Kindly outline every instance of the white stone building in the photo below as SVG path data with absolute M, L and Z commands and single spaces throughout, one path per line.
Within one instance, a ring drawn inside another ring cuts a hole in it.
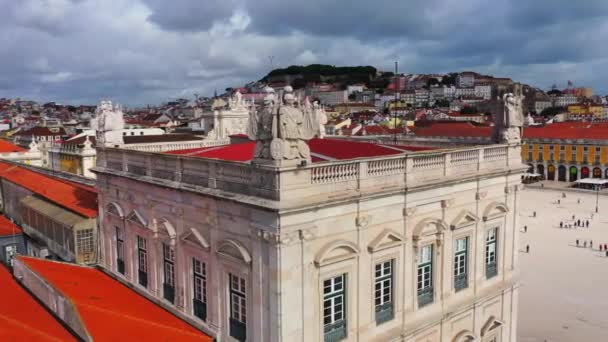
M 286 167 L 107 148 L 99 148 L 97 167 L 101 232 L 101 265 L 118 278 L 222 341 L 301 341 L 516 342 L 518 288 L 517 275 L 520 178 L 523 171 L 519 144 L 467 148 L 313 163 Z M 225 154 L 234 156 L 243 145 L 228 146 Z
M 485 100 L 490 100 L 492 96 L 492 86 L 490 85 L 475 85 L 474 90 L 474 96 L 477 97 L 483 98 Z

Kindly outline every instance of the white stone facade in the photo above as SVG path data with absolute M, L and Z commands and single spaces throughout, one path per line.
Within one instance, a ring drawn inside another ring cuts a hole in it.
M 517 309 L 517 236 L 520 177 L 524 170 L 518 145 L 492 145 L 486 147 L 339 162 L 328 162 L 299 167 L 251 166 L 247 164 L 102 148 L 97 165 L 102 243 L 102 264 L 106 269 L 222 341 L 236 341 L 231 335 L 231 321 L 234 298 L 243 298 L 247 341 L 324 341 L 324 331 L 330 327 L 343 334 L 343 341 L 486 341 L 516 341 Z M 206 317 L 204 321 L 194 317 L 194 257 L 205 264 Z M 376 264 L 391 263 L 389 296 L 381 306 L 384 322 L 379 323 L 375 298 Z M 465 237 L 468 243 L 458 287 L 455 282 L 455 244 Z M 419 262 L 429 257 L 431 285 L 418 290 Z M 326 281 L 343 275 L 344 291 L 334 291 L 343 301 L 324 295 Z M 145 240 L 147 287 L 139 286 L 141 258 L 138 237 Z M 174 270 L 174 302 L 164 299 L 167 268 Z M 229 291 L 231 275 L 244 279 L 239 293 Z M 335 316 L 340 324 L 328 323 L 324 318 L 324 304 Z M 175 255 L 168 267 L 162 249 L 172 248 Z M 432 254 L 419 255 L 432 245 Z M 423 306 L 420 298 L 430 302 Z M 124 276 L 118 269 L 124 265 Z

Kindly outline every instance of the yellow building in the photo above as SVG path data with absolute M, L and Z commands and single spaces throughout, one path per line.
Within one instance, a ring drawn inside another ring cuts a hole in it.
M 575 123 L 570 122 L 550 125 L 543 127 L 529 127 L 524 130 L 524 143 L 522 147 L 522 158 L 529 166 L 529 172 L 539 174 L 545 179 L 549 180 L 573 182 L 585 178 L 608 178 L 608 125 L 601 124 Z
M 602 105 L 592 104 L 574 104 L 567 107 L 569 115 L 591 115 L 595 117 L 602 117 L 604 114 L 604 109 Z

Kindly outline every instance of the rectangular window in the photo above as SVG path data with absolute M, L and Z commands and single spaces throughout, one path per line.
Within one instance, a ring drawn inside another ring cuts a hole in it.
M 392 320 L 394 316 L 393 301 L 393 270 L 394 260 L 390 260 L 375 265 L 375 279 L 374 286 L 375 308 L 375 315 L 376 323 L 379 324 Z
M 434 293 L 433 292 L 433 245 L 422 246 L 419 252 L 417 274 L 417 284 L 418 306 L 422 307 L 433 302 Z
M 115 227 L 116 231 L 116 242 L 117 264 L 117 271 L 122 274 L 124 275 L 125 273 L 124 250 L 124 233 L 123 229 L 117 226 Z
M 324 334 L 324 341 L 329 342 L 338 341 L 346 338 L 347 334 L 346 327 L 346 274 L 343 274 L 336 277 L 324 280 L 323 285 L 323 312 Z
M 94 261 L 95 253 L 95 249 L 93 233 L 93 229 L 87 229 L 83 230 L 76 231 L 77 249 L 80 257 L 82 261 L 86 263 Z M 71 245 L 70 241 L 74 238 L 69 234 L 67 241 L 69 247 Z
M 138 260 L 138 280 L 140 285 L 146 288 L 148 283 L 147 266 L 147 250 L 146 241 L 143 237 L 137 236 Z
M 169 245 L 163 242 L 163 260 L 164 258 L 163 267 L 164 274 L 163 293 L 165 299 L 172 303 L 174 302 L 175 294 L 175 286 L 174 253 L 174 249 Z
M 560 145 L 560 151 L 565 151 L 565 146 L 564 145 Z
M 247 315 L 246 294 L 246 283 L 245 279 L 231 274 L 229 275 L 230 287 L 230 336 L 239 341 L 246 341 L 246 319 Z
M 207 314 L 207 291 L 206 268 L 206 264 L 199 260 L 193 257 L 193 311 L 194 315 L 202 320 L 206 320 Z
M 454 287 L 456 291 L 464 289 L 468 287 L 468 245 L 469 237 L 464 237 L 466 238 L 457 239 L 455 244 L 454 267 Z
M 572 161 L 576 161 L 577 157 L 577 146 L 573 145 L 571 148 L 571 159 Z
M 485 252 L 485 256 L 486 276 L 487 279 L 491 278 L 497 275 L 497 234 L 498 228 L 492 228 L 487 231 Z

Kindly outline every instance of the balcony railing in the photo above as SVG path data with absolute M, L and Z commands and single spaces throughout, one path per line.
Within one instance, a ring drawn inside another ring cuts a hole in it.
M 117 259 L 117 268 L 118 272 L 124 275 L 125 273 L 125 267 L 124 260 L 120 259 Z
M 324 327 L 324 342 L 336 342 L 344 339 L 347 337 L 346 324 L 346 320 L 341 320 L 330 324 L 326 324 Z
M 204 321 L 206 320 L 207 316 L 207 308 L 206 304 L 199 300 L 195 299 L 193 301 L 193 312 L 195 316 Z
M 486 264 L 486 278 L 488 279 L 493 277 L 497 275 L 498 272 L 497 265 L 494 261 L 493 263 L 490 263 Z
M 454 285 L 455 291 L 459 291 L 468 287 L 468 275 L 467 273 L 463 273 L 463 274 L 456 275 L 454 279 Z
M 391 301 L 382 305 L 376 306 L 375 309 L 375 319 L 377 324 L 379 324 L 392 320 L 394 317 L 393 305 Z
M 138 270 L 138 281 L 141 286 L 146 287 L 147 287 L 148 283 L 148 279 L 147 272 L 140 270 Z
M 231 318 L 230 319 L 230 336 L 232 337 L 238 341 L 246 341 L 246 324 L 235 319 Z
M 411 188 L 435 184 L 439 181 L 472 177 L 494 172 L 523 167 L 519 146 L 499 145 L 419 152 L 388 157 L 364 158 L 354 160 L 321 162 L 299 167 L 280 167 L 200 158 L 177 155 L 163 154 L 107 148 L 100 148 L 98 152 L 97 167 L 93 170 L 103 173 L 114 173 L 152 182 L 161 182 L 177 187 L 193 190 L 204 188 L 274 200 L 298 203 L 304 203 L 306 198 L 312 200 L 328 196 L 343 195 L 351 192 L 358 195 L 372 191 Z
M 173 285 L 165 283 L 163 283 L 163 297 L 168 301 L 172 303 L 174 303 L 175 295 L 175 289 Z
M 428 287 L 418 291 L 418 307 L 422 307 L 432 303 L 433 301 L 433 289 L 432 287 Z

